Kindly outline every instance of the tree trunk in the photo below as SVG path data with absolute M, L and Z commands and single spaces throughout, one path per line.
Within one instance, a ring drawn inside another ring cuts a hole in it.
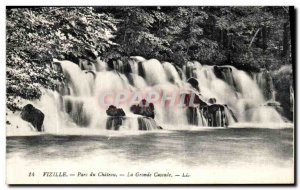
M 249 50 L 256 37 L 261 29 L 260 27 L 255 33 L 248 47 Z

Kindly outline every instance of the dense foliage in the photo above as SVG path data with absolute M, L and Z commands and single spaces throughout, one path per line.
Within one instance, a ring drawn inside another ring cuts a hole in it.
M 7 77 L 7 96 L 8 108 L 14 110 L 19 108 L 16 102 L 16 97 L 20 97 L 26 99 L 35 99 L 41 97 L 41 88 L 54 89 L 63 78 L 62 74 L 51 68 L 53 58 L 60 59 L 71 59 L 75 60 L 79 58 L 84 57 L 89 53 L 101 53 L 105 51 L 114 44 L 110 39 L 112 37 L 112 32 L 116 30 L 116 20 L 106 14 L 95 13 L 93 8 L 87 7 L 79 8 L 65 7 L 61 8 L 51 7 L 39 7 L 35 8 L 13 8 L 7 10 L 7 51 L 6 55 L 7 59 L 7 69 L 6 73 Z
M 242 69 L 250 69 L 257 70 L 261 68 L 276 69 L 282 65 L 291 63 L 291 44 L 289 7 L 37 7 L 33 8 L 7 8 L 7 100 L 9 109 L 19 109 L 14 98 L 19 97 L 29 99 L 39 98 L 41 94 L 40 87 L 54 89 L 64 77 L 52 68 L 52 58 L 63 59 L 68 59 L 78 63 L 79 58 L 87 59 L 97 56 L 106 61 L 117 58 L 124 58 L 135 55 L 173 62 L 179 66 L 184 64 L 189 60 L 197 60 L 205 64 L 230 64 Z
M 99 7 L 96 11 L 110 13 L 116 18 L 121 20 L 117 27 L 116 37 L 114 41 L 120 45 L 112 54 L 116 56 L 135 55 L 139 55 L 149 58 L 157 58 L 174 62 L 179 65 L 183 64 L 188 60 L 196 60 L 206 64 L 231 64 L 243 69 L 244 68 L 251 69 L 277 67 L 283 64 L 291 62 L 290 57 L 290 28 L 289 7 L 132 7 Z

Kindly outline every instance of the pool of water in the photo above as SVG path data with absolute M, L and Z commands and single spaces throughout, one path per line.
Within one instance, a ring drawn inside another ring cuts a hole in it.
M 123 131 L 118 132 L 125 134 L 113 135 L 108 134 L 102 135 L 58 135 L 44 134 L 32 136 L 15 136 L 7 137 L 7 183 L 14 183 L 273 183 L 293 183 L 293 128 L 276 129 L 264 128 L 228 128 L 223 129 L 188 130 L 153 132 L 140 132 L 136 134 L 127 134 Z M 48 177 L 41 177 L 45 171 L 65 171 L 69 175 L 74 174 L 77 176 L 64 178 Z M 117 180 L 113 177 L 77 177 L 78 172 L 94 173 L 104 172 L 117 175 Z M 173 177 L 140 177 L 138 173 L 170 173 Z M 28 172 L 35 172 L 36 177 L 28 177 Z M 134 177 L 128 177 L 128 172 L 133 173 Z M 186 173 L 191 177 L 182 177 Z

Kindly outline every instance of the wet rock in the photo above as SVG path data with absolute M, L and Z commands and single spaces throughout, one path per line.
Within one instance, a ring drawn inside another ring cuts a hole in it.
M 138 65 L 138 73 L 141 77 L 145 78 L 146 74 L 145 70 L 142 64 L 142 62 L 139 62 Z
M 143 131 L 147 130 L 148 132 L 148 130 L 163 129 L 157 125 L 154 119 L 147 117 L 139 117 L 138 120 L 138 126 L 139 126 L 138 130 L 143 130 Z
M 267 101 L 265 105 L 268 106 L 276 107 L 280 107 L 280 103 L 275 101 L 268 101 L 268 103 Z
M 43 126 L 44 116 L 43 112 L 36 108 L 31 104 L 26 104 L 28 105 L 24 106 L 21 112 L 21 118 L 26 121 L 31 123 L 33 126 L 33 127 L 37 129 L 37 131 L 42 131 L 44 130 L 42 126 Z
M 293 121 L 294 117 L 293 113 L 295 108 L 293 99 L 294 95 L 294 80 L 292 66 L 282 66 L 282 68 L 281 68 L 273 74 L 274 87 L 276 91 L 275 100 L 279 102 L 280 102 L 281 106 L 283 110 L 283 116 L 290 120 L 291 121 Z
M 60 63 L 56 61 L 54 61 L 52 66 L 54 70 L 58 72 L 59 73 L 63 73 L 63 71 L 62 67 Z
M 133 73 L 125 73 L 126 78 L 127 78 L 130 85 L 134 86 L 134 80 L 132 74 Z
M 97 70 L 96 69 L 95 65 L 93 64 L 94 63 L 88 60 L 82 59 L 79 60 L 79 65 L 82 70 L 93 71 Z
M 131 67 L 128 60 L 122 60 L 124 61 L 117 59 L 112 59 L 108 61 L 108 67 L 113 70 L 115 70 L 121 73 L 130 73 L 132 72 Z
M 109 59 L 111 60 L 108 60 L 107 64 L 109 69 L 114 70 L 114 69 L 115 65 L 114 67 L 115 63 L 114 65 L 115 60 L 113 59 Z
M 225 106 L 218 104 L 212 104 L 214 105 L 209 105 L 204 107 L 203 110 L 203 114 L 206 119 L 207 119 L 208 125 L 208 126 L 217 127 L 226 127 L 229 125 L 227 116 L 226 115 L 225 110 Z
M 184 93 L 180 95 L 182 99 L 182 96 L 184 96 L 184 105 L 188 107 L 190 107 L 190 100 L 191 102 L 193 97 L 194 99 L 193 103 L 196 105 L 199 105 L 199 107 L 202 107 L 207 105 L 207 103 L 202 100 L 201 100 L 200 96 L 194 93 Z
M 124 74 L 128 73 L 132 73 L 131 64 L 130 66 L 129 60 L 125 59 L 127 60 L 124 60 L 123 68 L 122 69 L 123 73 L 126 73 Z
M 197 79 L 193 78 L 189 78 L 187 81 L 192 87 L 199 91 L 200 91 L 199 87 L 199 83 Z
M 87 127 L 90 123 L 90 117 L 85 110 L 85 106 L 84 101 L 76 99 L 75 101 L 74 99 L 67 97 L 60 97 L 62 98 L 61 101 L 63 104 L 62 103 L 62 108 L 65 112 L 69 114 L 70 118 L 79 126 L 82 126 Z
M 231 116 L 235 122 L 238 122 L 238 120 L 236 116 L 230 108 L 225 104 L 224 107 L 225 105 L 225 110 L 226 108 L 229 112 Z
M 217 78 L 221 79 L 227 83 L 232 87 L 235 89 L 237 89 L 232 73 L 232 68 L 228 66 L 214 66 L 214 72 Z
M 109 116 L 106 122 L 106 129 L 109 130 L 120 130 L 120 129 L 124 124 L 126 120 L 137 119 L 138 125 L 136 130 L 148 131 L 151 130 L 160 130 L 163 128 L 156 124 L 155 120 L 149 117 L 144 117 L 132 118 L 121 116 L 111 116 L 110 118 Z M 127 126 L 123 126 L 124 128 L 129 127 Z M 130 127 L 132 127 L 131 125 Z
M 269 101 L 265 103 L 264 106 L 272 107 L 278 112 L 282 115 L 284 115 L 284 111 L 280 103 L 276 101 Z
M 189 124 L 194 125 L 198 125 L 198 119 L 199 119 L 197 114 L 198 110 L 197 109 L 199 108 L 195 107 L 188 107 L 186 111 L 188 122 Z
M 223 78 L 224 76 L 224 74 L 229 73 L 229 75 L 232 71 L 232 68 L 228 66 L 214 66 L 214 71 L 215 75 L 219 78 Z
M 155 115 L 155 109 L 153 103 L 149 103 L 144 99 L 137 105 L 132 105 L 130 108 L 130 110 L 132 113 L 144 116 L 149 117 L 154 119 Z
M 109 116 L 119 117 L 121 116 L 125 116 L 125 113 L 122 108 L 116 108 L 116 107 L 112 105 L 111 104 L 107 110 L 106 109 L 106 114 Z
M 123 123 L 123 120 L 124 122 L 126 118 L 121 116 L 120 117 L 118 116 L 114 117 L 109 117 L 107 120 L 106 125 L 106 129 L 109 130 L 119 130 Z
M 208 104 L 201 99 L 200 96 L 194 93 L 189 93 L 191 94 L 181 94 L 181 96 L 185 96 L 184 99 L 184 105 L 187 107 L 186 112 L 188 123 L 192 125 L 198 125 L 201 119 L 200 117 L 199 119 L 200 114 L 200 110 L 199 109 L 207 106 Z M 192 104 L 190 101 L 192 101 L 192 98 L 194 98 L 193 105 Z
M 209 98 L 208 102 L 211 104 L 215 104 L 216 102 L 216 98 Z
M 96 72 L 91 70 L 87 71 L 85 71 L 85 74 L 89 74 L 93 76 L 93 79 L 97 78 L 96 77 Z

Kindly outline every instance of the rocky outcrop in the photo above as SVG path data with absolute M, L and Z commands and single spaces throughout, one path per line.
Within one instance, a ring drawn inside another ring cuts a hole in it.
M 106 129 L 111 130 L 119 130 L 120 126 L 122 125 L 124 120 L 126 119 L 125 116 L 126 115 L 122 108 L 117 108 L 116 106 L 112 105 L 111 104 L 107 110 L 106 109 L 106 114 L 109 116 L 106 123 Z
M 24 106 L 21 112 L 21 118 L 26 121 L 31 123 L 36 130 L 40 132 L 43 131 L 44 131 L 43 126 L 44 116 L 43 112 L 36 108 L 31 104 L 26 104 L 28 105 Z
M 294 83 L 293 70 L 291 65 L 285 65 L 287 66 L 282 66 L 278 71 L 274 72 L 273 77 L 272 75 L 274 82 L 274 87 L 276 91 L 276 93 L 275 100 L 279 102 L 280 102 L 281 106 L 283 109 L 283 116 L 290 120 L 291 121 L 293 121 L 294 103 L 293 99 L 294 93 Z
M 149 117 L 154 119 L 155 115 L 155 109 L 153 103 L 149 103 L 144 99 L 137 105 L 132 105 L 130 108 L 130 110 L 132 113 L 144 116 Z
M 117 108 L 113 105 L 110 105 L 108 109 L 107 108 L 106 113 L 109 117 L 110 116 L 116 117 L 125 116 L 125 113 L 122 108 Z
M 136 114 L 141 115 L 141 117 L 127 117 L 125 116 L 125 112 L 120 108 L 116 108 L 115 106 L 111 105 L 106 112 L 109 117 L 108 118 L 106 122 L 106 129 L 109 130 L 119 130 L 126 120 L 129 120 L 129 122 L 125 125 L 129 125 L 131 127 L 130 125 L 136 126 L 136 124 L 129 124 L 132 123 L 130 120 L 135 120 L 136 118 L 138 123 L 137 130 L 149 130 L 162 129 L 162 127 L 157 125 L 154 119 L 154 105 L 151 103 L 148 104 L 144 98 L 140 103 L 141 104 L 131 106 L 131 111 Z
M 126 118 L 124 117 L 109 117 L 107 120 L 106 125 L 106 129 L 109 130 L 119 130 L 119 129 L 122 125 Z
M 212 104 L 214 105 L 209 105 L 204 107 L 202 111 L 203 111 L 203 114 L 207 121 L 208 125 L 208 126 L 215 127 L 226 127 L 229 125 L 228 118 L 228 117 L 225 112 L 225 106 L 220 104 Z
M 205 117 L 207 121 L 207 125 L 213 127 L 227 127 L 229 124 L 229 118 L 231 118 L 235 121 L 233 122 L 238 122 L 238 121 L 235 115 L 231 109 L 225 104 L 226 105 L 217 104 L 214 104 L 203 107 L 202 110 L 203 116 Z
M 186 114 L 188 123 L 192 125 L 198 125 L 200 121 L 203 118 L 199 118 L 200 114 L 200 108 L 207 106 L 207 103 L 202 100 L 201 100 L 200 96 L 194 93 L 187 93 L 185 94 L 181 94 L 181 99 L 183 95 L 184 97 L 184 104 L 186 107 Z M 193 106 L 191 102 L 193 97 L 194 101 L 193 102 L 194 105 Z

